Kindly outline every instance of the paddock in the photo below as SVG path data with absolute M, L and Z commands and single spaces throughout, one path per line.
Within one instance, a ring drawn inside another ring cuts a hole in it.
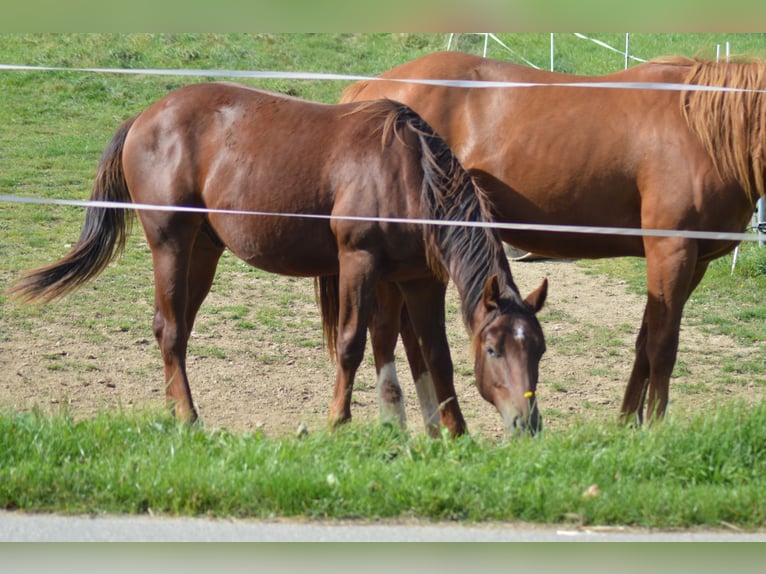
M 217 280 L 199 316 L 188 355 L 201 420 L 207 430 L 222 428 L 236 432 L 260 432 L 273 437 L 291 436 L 303 422 L 311 432 L 326 432 L 327 405 L 335 371 L 321 345 L 321 324 L 311 280 L 287 278 L 253 270 L 229 254 L 223 257 Z M 148 319 L 152 310 L 151 273 L 148 249 L 135 237 L 127 248 L 148 259 L 142 276 L 126 276 L 118 260 L 94 283 L 73 294 L 60 305 L 20 310 L 3 301 L 3 317 L 15 317 L 4 324 L 0 356 L 0 406 L 23 410 L 36 408 L 51 414 L 65 411 L 77 418 L 90 416 L 102 409 L 163 409 L 162 366 Z M 541 363 L 540 398 L 546 431 L 560 432 L 586 418 L 615 422 L 631 362 L 635 323 L 643 308 L 643 296 L 630 292 L 623 279 L 588 274 L 576 261 L 510 262 L 521 292 L 534 288 L 542 275 L 550 278 L 549 302 L 539 315 L 549 344 Z M 759 400 L 764 386 L 751 376 L 723 374 L 722 364 L 748 360 L 758 349 L 739 345 L 730 337 L 706 333 L 706 326 L 683 323 L 679 360 L 683 376 L 673 379 L 669 417 L 698 413 L 722 400 Z M 448 329 L 455 367 L 455 384 L 469 431 L 494 440 L 504 435 L 502 420 L 479 395 L 473 382 L 469 340 L 461 321 L 457 293 L 451 285 L 447 298 Z M 375 370 L 369 345 L 354 388 L 352 425 L 378 422 Z M 408 414 L 408 427 L 415 433 L 423 432 L 415 390 L 399 345 L 397 363 Z M 109 305 L 120 310 L 119 320 L 106 320 L 104 310 L 85 305 L 90 291 L 108 294 Z

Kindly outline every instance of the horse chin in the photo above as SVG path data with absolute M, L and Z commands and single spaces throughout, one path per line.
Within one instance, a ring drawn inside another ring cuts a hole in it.
M 542 419 L 536 407 L 526 416 L 518 412 L 511 416 L 503 416 L 508 435 L 512 437 L 530 436 L 534 436 L 542 431 Z

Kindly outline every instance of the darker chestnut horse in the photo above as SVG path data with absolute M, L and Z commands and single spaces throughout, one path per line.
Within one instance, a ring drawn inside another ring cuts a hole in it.
M 764 187 L 766 136 L 766 95 L 751 90 L 765 90 L 763 62 L 716 63 L 686 58 L 663 58 L 603 77 L 587 77 L 548 72 L 460 53 L 449 52 L 428 55 L 385 72 L 380 78 L 413 79 L 409 82 L 377 80 L 354 83 L 344 91 L 343 102 L 389 97 L 412 107 L 446 140 L 463 165 L 486 191 L 498 221 L 547 224 L 728 232 L 743 232 Z M 594 258 L 624 256 L 645 256 L 648 298 L 636 345 L 635 360 L 620 410 L 625 421 L 643 421 L 645 405 L 648 418 L 664 416 L 668 401 L 670 376 L 675 364 L 683 307 L 712 260 L 733 250 L 736 243 L 678 237 L 632 237 L 503 230 L 499 231 L 503 240 L 527 251 L 559 258 Z M 597 82 L 644 82 L 685 85 L 673 90 L 549 86 L 545 84 L 590 83 Z M 536 83 L 536 87 L 448 87 L 416 82 L 420 79 Z M 401 332 L 415 378 L 423 377 L 427 369 L 414 351 L 414 338 L 405 325 Z M 694 85 L 744 89 L 752 91 L 694 91 Z M 379 342 L 392 357 L 396 340 L 386 335 Z M 396 309 L 396 293 L 382 294 L 380 299 Z
M 534 396 L 545 339 L 534 313 L 544 304 L 546 283 L 525 302 L 518 293 L 498 235 L 486 225 L 469 227 L 466 222 L 489 222 L 487 202 L 441 138 L 410 108 L 387 100 L 365 104 L 323 105 L 231 84 L 211 83 L 180 88 L 123 124 L 101 156 L 91 200 L 126 203 L 125 208 L 89 206 L 79 241 L 62 260 L 25 274 L 10 291 L 25 300 L 49 300 L 66 294 L 97 274 L 124 248 L 131 202 L 135 204 L 153 257 L 155 288 L 154 332 L 164 361 L 166 398 L 182 421 L 197 419 L 186 371 L 187 344 L 197 312 L 210 289 L 220 256 L 226 247 L 247 263 L 270 272 L 295 276 L 336 276 L 333 293 L 323 295 L 323 324 L 335 347 L 337 378 L 329 413 L 332 425 L 349 419 L 354 376 L 361 361 L 377 283 L 390 282 L 402 295 L 433 381 L 441 422 L 455 435 L 467 430 L 454 390 L 452 366 L 445 329 L 444 300 L 448 275 L 460 290 L 464 320 L 474 336 L 477 384 L 511 424 L 536 428 L 540 421 Z

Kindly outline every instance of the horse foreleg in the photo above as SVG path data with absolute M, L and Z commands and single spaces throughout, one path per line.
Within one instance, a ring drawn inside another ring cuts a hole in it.
M 697 262 L 698 246 L 695 241 L 673 238 L 656 238 L 646 237 L 645 241 L 648 299 L 642 329 L 646 333 L 644 338 L 640 332 L 638 343 L 645 348 L 645 355 L 649 365 L 648 384 L 642 386 L 638 406 L 640 410 L 646 396 L 646 416 L 649 421 L 664 417 L 668 404 L 670 380 L 677 356 L 681 320 L 684 306 L 691 293 L 704 275 L 707 264 Z M 637 348 L 637 364 L 644 359 Z M 627 390 L 624 402 L 628 402 Z
M 394 352 L 399 333 L 399 319 L 403 304 L 403 299 L 396 285 L 388 282 L 382 282 L 378 285 L 375 309 L 370 318 L 369 330 L 377 375 L 377 390 L 381 421 L 398 424 L 402 428 L 406 428 L 406 415 L 402 392 L 397 375 Z
M 403 428 L 406 423 L 405 409 L 401 390 L 396 373 L 394 351 L 400 332 L 420 404 L 426 432 L 433 437 L 439 436 L 439 404 L 437 400 L 431 375 L 425 363 L 420 345 L 412 327 L 402 294 L 397 286 L 391 283 L 381 283 L 378 288 L 376 306 L 370 322 L 370 332 L 378 379 L 378 393 L 382 420 L 398 420 Z
M 351 399 L 355 375 L 362 360 L 366 343 L 366 335 L 380 271 L 372 254 L 362 251 L 341 252 L 339 259 L 340 266 L 339 279 L 339 304 L 338 335 L 336 343 L 337 372 L 333 398 L 330 405 L 329 415 L 330 425 L 334 427 L 351 419 Z
M 421 347 L 410 320 L 406 307 L 401 311 L 400 331 L 403 345 L 407 356 L 410 369 L 414 381 L 426 432 L 433 437 L 438 437 L 440 424 L 439 403 L 436 396 L 433 379 L 424 358 Z
M 441 422 L 453 436 L 467 433 L 466 424 L 459 406 L 454 386 L 453 368 L 446 331 L 445 318 L 445 301 L 446 285 L 434 279 L 408 282 L 401 284 L 412 328 L 412 333 L 419 342 L 425 365 L 431 374 L 436 401 Z
M 694 248 L 683 258 L 684 262 L 690 258 L 695 265 L 689 274 L 682 274 L 686 268 L 680 263 L 673 268 L 672 264 L 669 269 L 671 274 L 670 280 L 665 282 L 675 287 L 665 298 L 665 304 L 659 316 L 666 321 L 659 324 L 659 328 L 655 328 L 655 336 L 652 337 L 650 332 L 647 350 L 652 366 L 650 374 L 646 407 L 648 420 L 664 417 L 666 411 L 669 397 L 669 383 L 676 360 L 679 343 L 680 327 L 685 303 L 704 276 L 709 262 L 695 262 L 697 244 L 693 243 Z

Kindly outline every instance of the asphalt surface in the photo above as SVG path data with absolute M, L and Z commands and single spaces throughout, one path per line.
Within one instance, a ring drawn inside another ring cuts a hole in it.
M 142 516 L 64 516 L 52 514 L 30 514 L 18 512 L 0 512 L 0 541 L 7 542 L 308 542 L 715 542 L 766 542 L 766 532 L 742 532 L 737 530 L 664 532 L 617 528 L 583 528 L 494 525 L 465 526 L 452 524 L 413 523 L 339 523 L 181 518 Z

